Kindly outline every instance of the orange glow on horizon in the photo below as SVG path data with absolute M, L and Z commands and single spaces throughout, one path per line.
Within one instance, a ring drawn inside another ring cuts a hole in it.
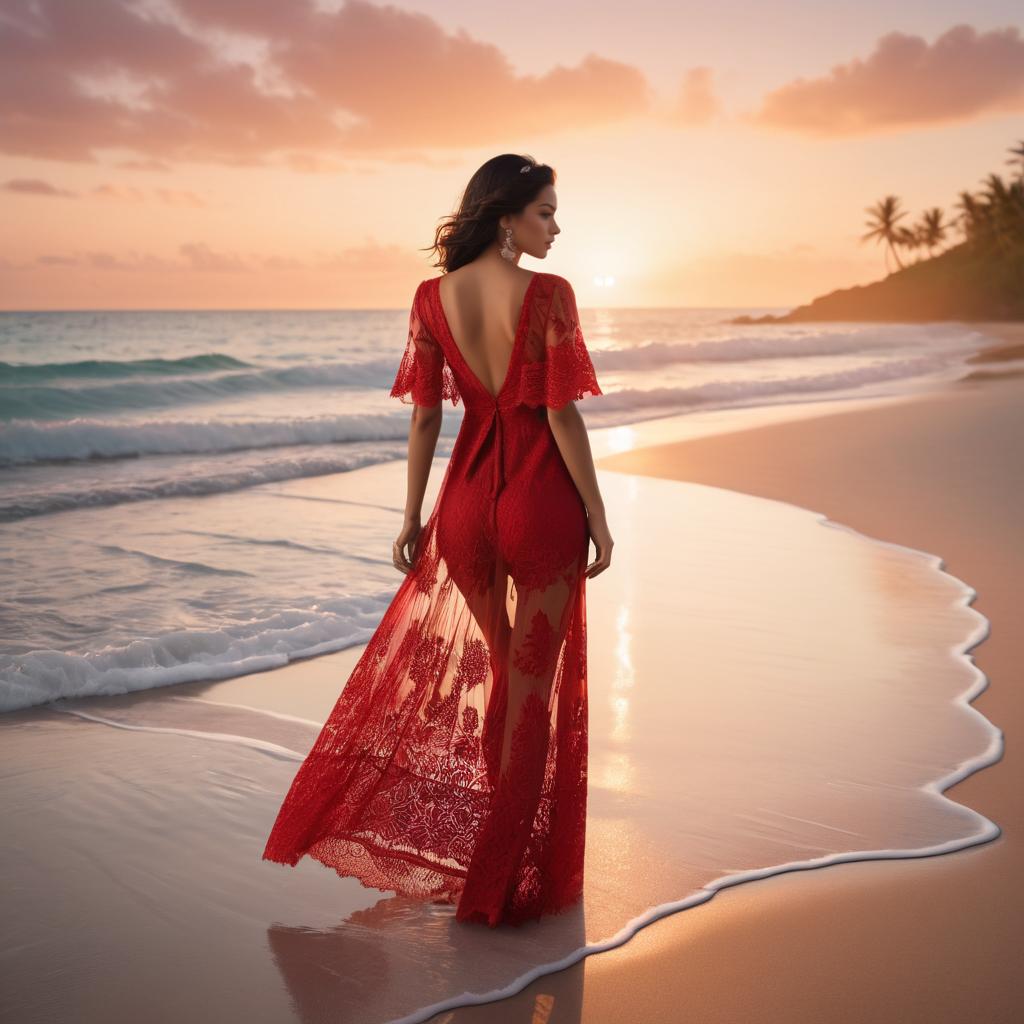
M 91 13 L 88 27 L 55 16 L 30 27 L 2 22 L 0 34 L 20 85 L 0 130 L 0 309 L 278 308 L 402 308 L 420 279 L 437 274 L 422 252 L 474 169 L 496 152 L 523 151 L 557 168 L 561 236 L 547 260 L 522 263 L 572 279 L 581 306 L 793 306 L 825 292 L 879 279 L 887 274 L 881 248 L 861 242 L 865 207 L 894 192 L 914 217 L 928 206 L 945 208 L 991 173 L 1007 174 L 1003 157 L 1019 135 L 1024 93 L 1024 39 L 1014 26 L 982 30 L 963 23 L 893 31 L 886 8 L 864 7 L 860 42 L 844 43 L 832 33 L 817 53 L 781 35 L 766 39 L 759 6 L 740 5 L 750 18 L 668 13 L 656 28 L 604 12 L 578 51 L 567 27 L 585 8 L 561 10 L 541 60 L 534 40 L 502 31 L 499 13 L 431 5 L 429 12 L 352 0 L 319 10 L 306 0 L 281 8 L 230 9 L 200 0 L 179 0 L 188 17 L 142 20 L 134 7 L 112 3 Z M 801 16 L 826 23 L 830 14 L 801 7 Z

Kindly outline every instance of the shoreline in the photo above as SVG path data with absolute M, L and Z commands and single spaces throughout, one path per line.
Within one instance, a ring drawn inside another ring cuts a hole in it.
M 951 785 L 943 795 L 985 814 L 1003 830 L 999 837 L 980 846 L 933 857 L 854 862 L 786 873 L 721 891 L 700 907 L 668 916 L 642 930 L 627 945 L 536 981 L 503 1002 L 434 1017 L 445 1024 L 521 1021 L 531 1008 L 556 1007 L 583 989 L 580 1020 L 590 1023 L 677 1021 L 682 1007 L 691 1020 L 790 1024 L 794 1021 L 1008 1021 L 1024 1015 L 1024 999 L 1016 979 L 1018 952 L 1024 942 L 1024 896 L 1016 884 L 1024 867 L 1024 801 L 1015 782 L 1019 769 L 1013 738 L 1024 725 L 1024 695 L 1021 690 L 1024 643 L 1017 632 L 1024 565 L 1024 528 L 1020 524 L 1024 479 L 1010 439 L 1024 437 L 1024 379 L 1012 368 L 997 377 L 975 377 L 905 403 L 881 405 L 643 448 L 597 459 L 598 469 L 667 477 L 758 495 L 814 510 L 871 537 L 935 553 L 946 570 L 977 590 L 973 606 L 990 620 L 990 635 L 969 653 L 989 683 L 971 703 L 1008 737 L 1002 760 Z M 1024 336 L 1024 325 L 989 325 L 1012 359 Z M 996 344 L 986 362 L 1002 361 Z

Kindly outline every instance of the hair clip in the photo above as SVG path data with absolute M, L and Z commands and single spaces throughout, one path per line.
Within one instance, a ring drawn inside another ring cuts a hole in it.
M 520 173 L 524 173 L 530 170 L 531 169 L 531 165 L 530 164 L 526 164 L 520 169 Z

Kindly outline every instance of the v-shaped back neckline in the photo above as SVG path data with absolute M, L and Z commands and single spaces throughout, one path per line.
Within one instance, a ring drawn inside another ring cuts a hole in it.
M 525 290 L 514 336 L 512 350 L 504 378 L 496 394 L 492 394 L 472 369 L 455 340 L 446 314 L 441 301 L 440 290 L 440 282 L 443 275 L 433 278 L 435 291 L 434 295 L 439 318 L 445 330 L 448 340 L 458 357 L 466 373 L 483 393 L 492 401 L 497 402 L 509 384 L 524 328 L 534 285 L 543 272 L 535 271 Z

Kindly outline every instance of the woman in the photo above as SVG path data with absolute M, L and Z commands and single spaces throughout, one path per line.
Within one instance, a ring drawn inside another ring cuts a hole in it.
M 456 905 L 457 920 L 515 924 L 572 906 L 582 895 L 586 805 L 587 733 L 585 581 L 609 567 L 612 545 L 587 436 L 574 400 L 601 393 L 580 329 L 573 289 L 563 277 L 519 269 L 521 252 L 543 259 L 558 232 L 553 169 L 507 153 L 485 163 L 470 180 L 457 213 L 438 229 L 433 246 L 445 275 L 420 282 L 412 302 L 406 348 L 390 395 L 414 404 L 409 436 L 408 487 L 404 524 L 393 546 L 393 561 L 405 577 L 283 802 L 262 857 L 290 865 L 306 854 L 365 885 Z M 442 399 L 465 403 L 464 419 L 431 515 L 421 526 L 421 507 L 440 426 Z M 597 558 L 587 565 L 591 538 Z

